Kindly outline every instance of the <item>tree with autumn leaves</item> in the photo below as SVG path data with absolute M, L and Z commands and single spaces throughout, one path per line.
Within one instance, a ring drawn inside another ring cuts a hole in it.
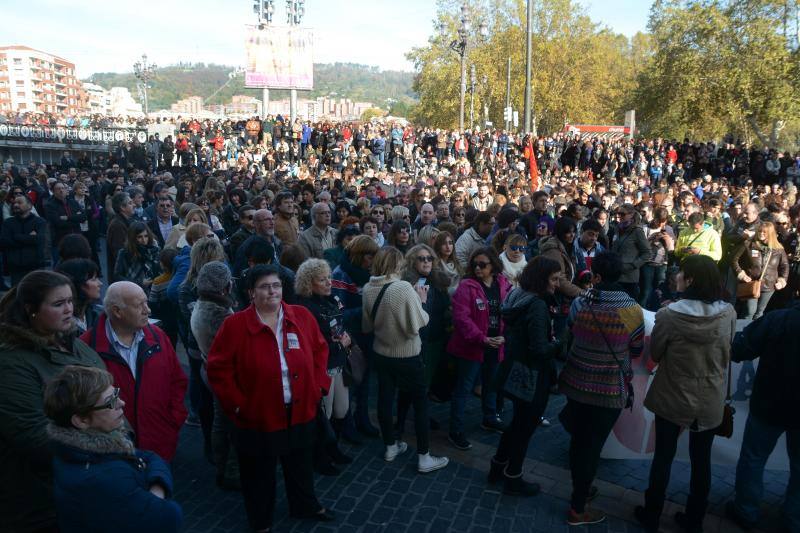
M 565 122 L 620 124 L 626 110 L 637 109 L 637 126 L 645 135 L 718 139 L 728 135 L 752 139 L 769 146 L 794 146 L 800 127 L 800 55 L 798 44 L 799 0 L 656 0 L 652 6 L 648 30 L 629 39 L 593 22 L 574 0 L 534 0 L 532 83 L 533 121 L 538 133 L 558 132 Z M 489 27 L 489 38 L 483 42 L 476 33 L 469 36 L 468 62 L 476 67 L 478 83 L 474 92 L 476 124 L 482 124 L 484 109 L 492 123 L 502 126 L 505 103 L 507 58 L 512 58 L 511 106 L 523 113 L 526 0 L 475 0 L 468 3 L 472 29 L 482 22 Z M 459 26 L 460 0 L 439 0 L 436 25 L 444 29 L 433 33 L 426 46 L 411 50 L 408 55 L 417 69 L 414 87 L 421 100 L 412 111 L 412 119 L 421 124 L 450 128 L 458 124 L 459 56 L 448 48 Z

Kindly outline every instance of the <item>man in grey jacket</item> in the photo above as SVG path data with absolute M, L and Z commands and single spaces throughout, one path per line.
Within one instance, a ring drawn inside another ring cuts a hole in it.
M 309 258 L 323 258 L 323 250 L 334 247 L 336 239 L 337 230 L 330 226 L 331 220 L 331 211 L 330 207 L 327 203 L 319 202 L 312 206 L 310 214 L 313 224 L 307 229 L 301 233 L 297 242 Z

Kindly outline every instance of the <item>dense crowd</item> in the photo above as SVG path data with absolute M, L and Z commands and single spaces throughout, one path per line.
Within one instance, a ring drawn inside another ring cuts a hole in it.
M 787 531 L 800 531 L 800 460 L 797 380 L 800 271 L 800 210 L 795 183 L 800 177 L 800 154 L 755 148 L 729 138 L 720 144 L 659 139 L 610 139 L 563 134 L 535 138 L 499 130 L 457 132 L 391 123 L 292 123 L 279 116 L 238 121 L 176 120 L 176 138 L 151 136 L 146 144 L 119 142 L 103 157 L 65 152 L 58 166 L 3 164 L 1 247 L 9 288 L 0 304 L 0 529 L 15 531 L 88 531 L 113 514 L 121 530 L 175 531 L 182 523 L 169 468 L 183 423 L 201 426 L 205 453 L 221 488 L 241 491 L 252 530 L 268 532 L 272 525 L 278 460 L 282 468 L 291 516 L 323 521 L 336 519 L 314 496 L 314 473 L 336 476 L 351 461 L 338 444 L 381 438 L 386 462 L 408 451 L 404 436 L 411 407 L 419 473 L 447 468 L 449 458 L 431 453 L 430 432 L 444 430 L 452 447 L 468 451 L 475 431 L 500 434 L 487 479 L 512 496 L 536 496 L 540 487 L 523 478 L 522 463 L 552 394 L 567 396 L 559 421 L 570 434 L 569 460 L 573 484 L 568 525 L 595 524 L 606 516 L 590 504 L 601 450 L 622 410 L 633 405 L 632 362 L 646 351 L 645 310 L 657 312 L 648 354 L 657 369 L 644 403 L 655 415 L 655 450 L 645 504 L 634 513 L 645 528 L 657 532 L 679 433 L 690 431 L 692 478 L 686 509 L 674 518 L 685 531 L 701 531 L 711 482 L 711 451 L 715 436 L 729 436 L 726 382 L 731 360 L 746 362 L 734 395 L 751 403 L 729 516 L 746 527 L 758 524 L 764 465 L 779 436 L 787 431 L 792 472 L 783 509 Z M 480 430 L 467 416 L 466 402 L 473 393 L 481 398 Z M 449 402 L 449 420 L 437 420 L 429 415 L 429 402 Z M 175 353 L 180 344 L 188 354 L 188 378 Z M 736 317 L 754 321 L 736 334 Z

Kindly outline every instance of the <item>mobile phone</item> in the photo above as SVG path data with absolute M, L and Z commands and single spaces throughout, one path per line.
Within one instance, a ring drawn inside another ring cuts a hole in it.
M 420 277 L 417 282 L 417 286 L 420 287 L 421 287 L 425 286 L 426 282 L 426 278 L 424 277 Z

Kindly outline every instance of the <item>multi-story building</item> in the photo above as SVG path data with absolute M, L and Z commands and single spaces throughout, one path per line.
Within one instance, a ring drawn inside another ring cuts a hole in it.
M 143 115 L 142 104 L 135 101 L 127 88 L 123 87 L 112 87 L 108 93 L 110 104 L 109 114 L 113 116 L 138 116 Z
M 198 115 L 199 112 L 203 110 L 203 98 L 199 96 L 190 96 L 171 104 L 171 111 L 178 113 L 186 114 L 194 116 Z
M 75 76 L 75 65 L 60 57 L 25 46 L 15 45 L 0 47 L 0 112 L 32 112 L 65 114 L 66 115 L 79 114 L 85 111 L 86 100 L 81 83 Z
M 89 113 L 94 114 L 100 114 L 107 115 L 111 113 L 111 100 L 110 93 L 102 87 L 96 84 L 85 82 L 83 84 L 83 88 L 86 95 L 86 106 Z

